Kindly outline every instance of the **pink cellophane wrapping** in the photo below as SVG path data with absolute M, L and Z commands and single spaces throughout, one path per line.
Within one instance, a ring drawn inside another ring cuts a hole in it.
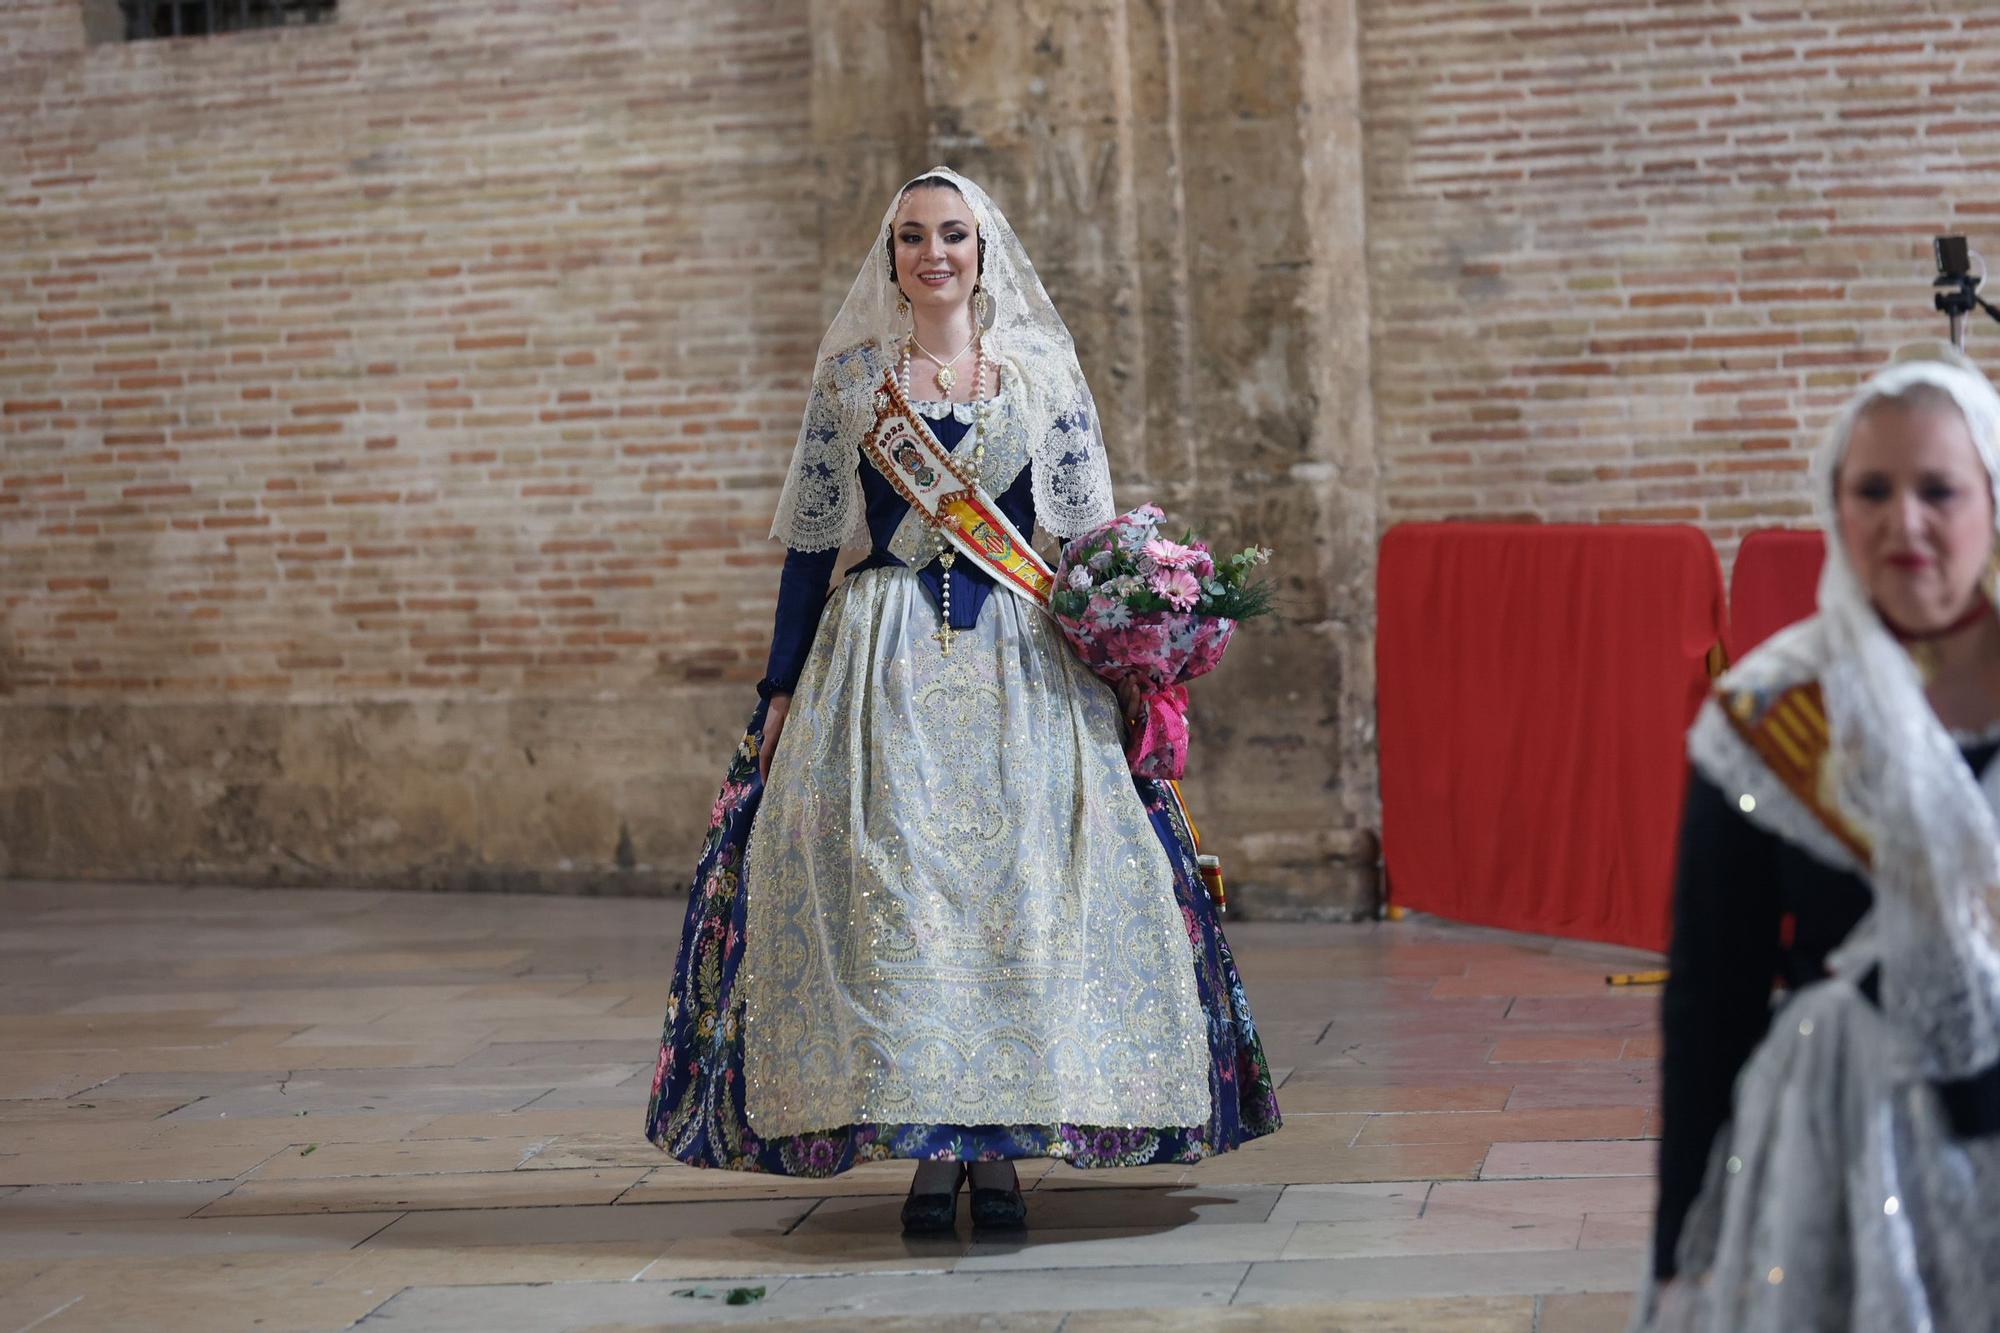
M 1237 625 L 1233 620 L 1183 611 L 1104 614 L 1113 599 L 1095 596 L 1084 617 L 1054 616 L 1081 661 L 1114 685 L 1133 680 L 1141 700 L 1141 711 L 1127 738 L 1126 753 L 1133 774 L 1144 778 L 1179 779 L 1185 772 L 1188 742 L 1188 698 L 1185 683 L 1215 669 Z M 1134 515 L 1127 514 L 1068 543 L 1056 570 L 1059 587 L 1068 574 L 1071 552 L 1085 548 L 1110 529 L 1132 523 Z

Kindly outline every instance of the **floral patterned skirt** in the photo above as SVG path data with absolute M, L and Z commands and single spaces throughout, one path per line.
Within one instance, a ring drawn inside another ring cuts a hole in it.
M 1206 1124 L 1137 1128 L 1067 1125 L 852 1124 L 766 1142 L 750 1128 L 744 1108 L 744 1015 L 734 982 L 745 951 L 745 901 L 745 851 L 763 788 L 756 766 L 766 708 L 760 704 L 729 766 L 697 867 L 680 944 L 647 1116 L 647 1137 L 679 1160 L 697 1166 L 814 1177 L 838 1174 L 859 1162 L 889 1158 L 980 1160 L 1048 1157 L 1086 1168 L 1193 1162 L 1276 1130 L 1281 1123 L 1271 1077 L 1235 964 L 1194 861 L 1192 839 L 1164 783 L 1134 780 L 1174 871 L 1173 889 L 1185 927 L 1209 1044 L 1210 1113 Z

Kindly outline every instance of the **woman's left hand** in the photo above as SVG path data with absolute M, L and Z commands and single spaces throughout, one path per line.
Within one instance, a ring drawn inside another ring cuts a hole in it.
M 1138 675 L 1132 674 L 1119 679 L 1115 687 L 1123 719 L 1128 732 L 1136 732 L 1143 725 L 1145 710 L 1145 689 Z

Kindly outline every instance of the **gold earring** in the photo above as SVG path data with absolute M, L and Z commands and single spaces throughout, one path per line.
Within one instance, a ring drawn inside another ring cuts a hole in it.
M 899 289 L 897 299 L 897 312 L 900 318 L 908 318 L 911 313 L 911 308 L 906 296 Z
M 988 322 L 991 312 L 991 301 L 983 285 L 975 285 L 973 297 L 973 307 L 976 320 L 982 325 Z

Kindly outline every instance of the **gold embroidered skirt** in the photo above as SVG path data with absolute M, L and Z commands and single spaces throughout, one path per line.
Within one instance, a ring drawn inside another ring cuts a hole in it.
M 1124 764 L 1116 701 L 1109 687 L 1074 658 L 1048 619 L 1019 598 L 998 590 L 945 655 L 934 638 L 940 617 L 910 569 L 880 568 L 853 576 L 830 598 L 773 763 L 749 845 L 744 968 L 746 1119 L 765 1139 L 858 1123 L 1200 1125 L 1210 1117 L 1208 1040 L 1170 867 Z

